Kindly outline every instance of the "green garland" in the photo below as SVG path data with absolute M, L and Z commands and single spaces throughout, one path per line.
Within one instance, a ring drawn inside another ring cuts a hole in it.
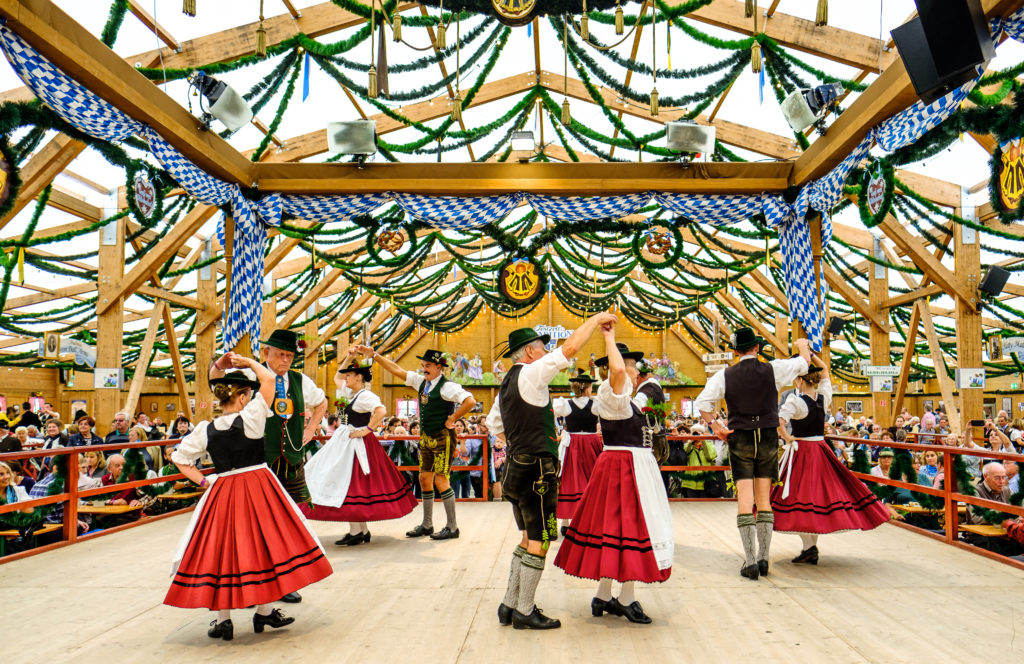
M 0 218 L 5 217 L 13 208 L 18 198 L 22 182 L 16 152 L 11 147 L 5 134 L 0 140 L 0 155 L 7 164 L 9 169 L 7 176 L 7 181 L 10 187 L 7 199 L 0 203 Z
M 0 515 L 0 524 L 15 529 L 20 529 L 33 524 L 41 523 L 59 503 L 35 508 L 32 513 L 12 512 Z M 69 455 L 53 457 L 53 472 L 56 477 L 47 490 L 47 497 L 63 493 L 66 482 Z M 4 496 L 0 494 L 0 505 L 5 504 L 6 500 Z
M 163 218 L 164 214 L 164 197 L 170 186 L 163 181 L 163 172 L 142 160 L 132 160 L 126 169 L 126 183 L 125 192 L 128 209 L 131 213 L 142 226 L 146 227 Z M 155 199 L 153 211 L 148 217 L 139 209 L 136 197 L 134 182 L 136 177 L 141 171 L 152 185 L 155 193 Z M 131 241 L 127 238 L 126 245 Z M 140 229 L 140 233 L 145 231 Z
M 129 448 L 125 453 L 125 462 L 117 482 L 121 484 L 138 480 L 146 479 L 148 473 L 143 454 L 139 448 Z M 171 482 L 160 484 L 137 486 L 137 490 L 149 496 L 153 497 L 167 493 L 171 488 Z
M 100 38 L 104 45 L 112 49 L 129 6 L 128 0 L 114 0 L 111 5 L 108 15 L 107 21 L 102 31 Z
M 894 169 L 891 163 L 885 159 L 880 159 L 860 170 L 859 174 L 855 176 L 856 180 L 861 187 L 861 193 L 857 198 L 858 209 L 862 221 L 867 228 L 873 228 L 883 221 L 889 213 L 892 207 L 895 188 L 894 177 Z M 876 173 L 881 173 L 884 189 L 883 199 L 876 213 L 872 215 L 868 207 L 868 196 L 867 192 L 871 181 Z

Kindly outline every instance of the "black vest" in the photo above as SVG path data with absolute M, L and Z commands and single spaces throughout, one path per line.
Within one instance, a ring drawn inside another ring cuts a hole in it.
M 508 454 L 527 454 L 536 455 L 557 453 L 558 441 L 555 436 L 554 417 L 550 396 L 545 406 L 535 406 L 525 401 L 519 393 L 518 378 L 524 365 L 517 364 L 506 374 L 499 391 L 499 402 L 503 426 L 508 445 Z
M 581 408 L 576 405 L 572 399 L 568 401 L 570 409 L 570 414 L 565 417 L 565 429 L 571 433 L 593 433 L 597 432 L 598 417 L 592 413 L 593 399 L 588 399 L 587 404 Z
M 428 393 L 424 393 L 427 383 L 425 379 L 420 388 L 420 420 L 421 432 L 432 437 L 438 436 L 445 428 L 445 424 L 449 416 L 455 412 L 456 404 L 446 400 L 441 395 L 441 390 L 447 379 L 442 375 L 432 390 Z
M 802 419 L 795 419 L 791 420 L 792 430 L 792 435 L 796 438 L 802 438 L 822 436 L 824 435 L 826 416 L 823 396 L 819 394 L 815 400 L 806 395 L 799 395 L 806 405 L 808 409 L 808 416 Z
M 605 446 L 638 447 L 644 447 L 643 434 L 643 428 L 646 424 L 646 418 L 635 404 L 630 402 L 632 414 L 630 418 L 619 420 L 600 419 L 602 434 Z
M 648 405 L 656 405 L 665 403 L 664 391 L 661 386 L 653 382 L 649 379 L 638 389 L 638 393 L 644 393 L 648 398 Z
M 235 469 L 259 465 L 266 462 L 263 438 L 248 438 L 245 433 L 242 417 L 238 415 L 228 429 L 222 431 L 215 428 L 211 422 L 206 429 L 207 437 L 207 450 L 213 462 L 215 470 L 220 473 Z
M 775 384 L 774 371 L 770 364 L 755 360 L 742 360 L 724 370 L 725 387 L 725 398 L 728 414 L 728 428 L 739 430 L 749 430 L 778 427 L 778 392 Z
M 372 412 L 363 413 L 354 411 L 353 407 L 356 399 L 363 390 L 361 390 L 353 396 L 349 404 L 345 407 L 344 412 L 347 424 L 355 428 L 366 427 L 372 418 Z

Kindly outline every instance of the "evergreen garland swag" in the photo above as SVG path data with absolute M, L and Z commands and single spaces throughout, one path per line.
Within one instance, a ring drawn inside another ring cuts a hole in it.
M 880 159 L 868 165 L 860 171 L 856 177 L 856 183 L 861 187 L 857 200 L 858 209 L 862 221 L 867 228 L 873 228 L 883 221 L 892 208 L 895 188 L 894 181 L 894 169 L 891 163 L 886 159 Z M 869 193 L 870 183 L 876 174 L 880 174 L 884 188 L 883 198 L 876 213 L 872 214 L 869 208 Z

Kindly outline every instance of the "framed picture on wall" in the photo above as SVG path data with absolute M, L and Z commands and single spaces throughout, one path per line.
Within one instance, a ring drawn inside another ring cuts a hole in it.
M 1002 397 L 1002 410 L 1005 410 L 1012 420 L 1013 417 L 1012 412 L 1012 397 Z
M 7 400 L 5 396 L 0 396 L 0 411 L 4 411 L 5 413 L 7 406 Z
M 400 418 L 402 417 L 413 418 L 418 417 L 419 407 L 419 403 L 417 399 L 406 399 L 400 398 L 396 400 L 395 416 Z
M 46 332 L 44 335 L 43 357 L 47 359 L 57 359 L 60 355 L 60 334 L 55 332 Z
M 77 399 L 71 401 L 71 412 L 70 414 L 72 422 L 76 413 L 81 412 L 88 413 L 87 404 L 87 400 L 81 400 Z
M 934 399 L 924 399 L 923 402 L 923 407 L 926 412 L 934 410 Z
M 848 400 L 846 403 L 846 409 L 848 413 L 863 413 L 863 402 L 859 400 Z
M 174 402 L 167 402 L 165 406 L 165 410 L 171 412 L 175 411 L 176 405 Z
M 31 410 L 36 413 L 40 412 L 45 404 L 45 399 L 42 397 L 30 397 L 29 400 Z
M 150 403 L 150 411 L 156 413 L 154 412 L 158 412 L 158 403 L 154 401 Z

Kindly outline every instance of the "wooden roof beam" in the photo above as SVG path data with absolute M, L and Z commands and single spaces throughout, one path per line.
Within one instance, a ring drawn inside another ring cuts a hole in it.
M 144 9 L 139 0 L 128 0 L 128 6 L 129 10 L 146 28 L 155 33 L 160 40 L 165 43 L 168 47 L 176 52 L 182 51 L 180 42 L 174 38 L 172 34 Z
M 58 174 L 80 154 L 85 147 L 84 143 L 74 140 L 63 134 L 57 134 L 48 143 L 35 153 L 21 169 L 22 184 L 12 209 L 0 219 L 0 229 L 7 225 L 12 219 L 41 193 L 45 187 L 53 181 Z

